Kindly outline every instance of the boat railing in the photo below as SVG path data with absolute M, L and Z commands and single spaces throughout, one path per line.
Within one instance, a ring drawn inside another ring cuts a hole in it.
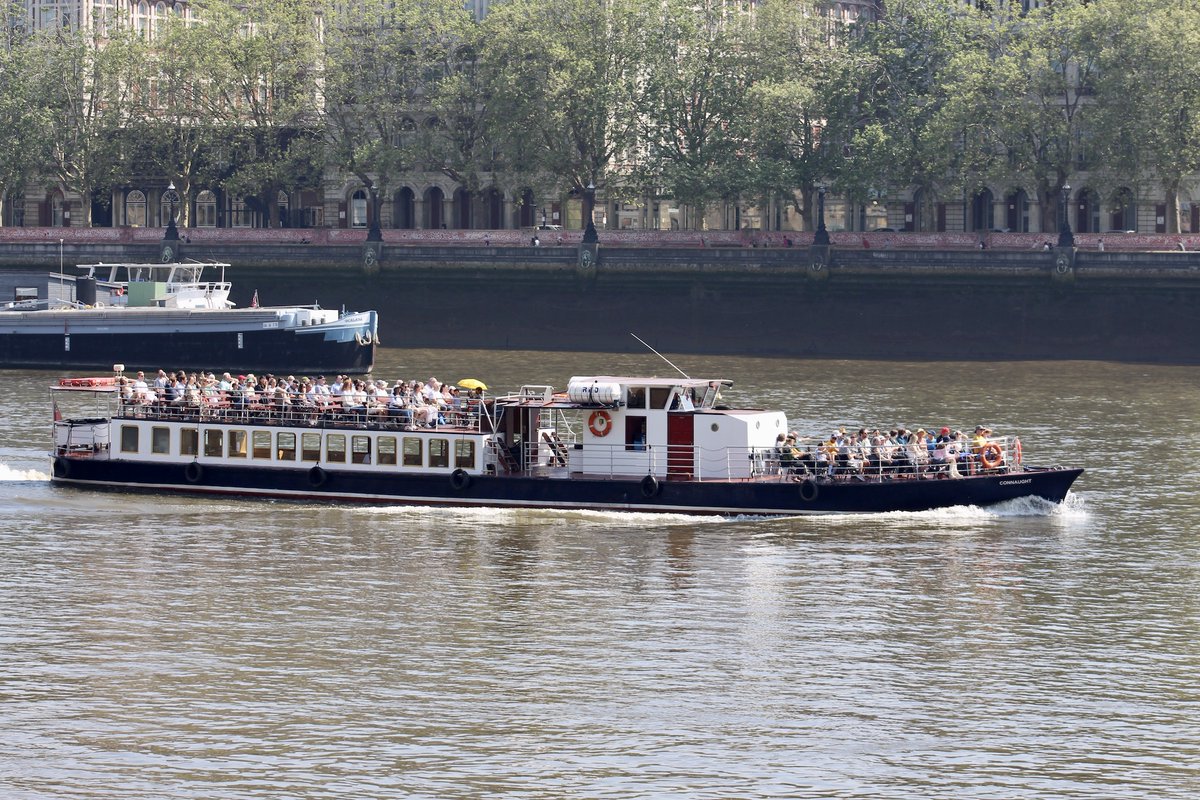
M 940 479 L 1022 471 L 1020 440 L 1015 437 L 991 437 L 984 445 L 973 447 L 966 441 L 962 452 L 926 450 L 925 457 L 910 458 L 911 453 L 902 447 L 883 460 L 876 455 L 850 452 L 829 457 L 824 454 L 808 452 L 796 457 L 776 447 L 734 447 L 709 449 L 695 445 L 633 445 L 588 443 L 584 445 L 545 435 L 554 429 L 546 428 L 536 440 L 523 441 L 519 447 L 497 453 L 496 463 L 502 464 L 504 473 L 539 471 L 565 474 L 578 473 L 602 477 L 628 477 L 642 475 L 701 480 L 847 480 Z
M 491 430 L 490 410 L 483 404 L 474 402 L 438 410 L 436 414 L 422 415 L 418 409 L 380 404 L 347 407 L 339 402 L 319 403 L 285 403 L 261 399 L 250 400 L 236 394 L 212 393 L 181 400 L 167 400 L 147 395 L 139 399 L 121 397 L 116 413 L 117 418 L 218 424 L 227 423 L 289 427 L 345 427 L 399 431 L 447 429 L 475 433 Z
M 74 310 L 89 308 L 87 304 L 76 301 L 59 298 L 41 298 L 15 301 L 4 304 L 2 308 L 8 311 L 31 311 L 51 309 Z
M 1017 436 L 992 436 L 980 443 L 964 440 L 930 446 L 924 443 L 917 446 L 899 444 L 852 446 L 845 448 L 817 442 L 805 449 L 786 447 L 762 449 L 760 474 L 788 477 L 889 479 L 959 477 L 989 474 L 1020 472 L 1023 468 L 1022 444 Z

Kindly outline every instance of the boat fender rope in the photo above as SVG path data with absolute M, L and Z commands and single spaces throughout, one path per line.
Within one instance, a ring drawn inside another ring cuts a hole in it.
M 816 482 L 810 478 L 801 481 L 800 490 L 800 495 L 802 500 L 806 502 L 813 502 L 819 497 L 819 488 Z
M 184 476 L 187 481 L 194 484 L 202 480 L 204 472 L 202 465 L 196 461 L 192 461 L 186 466 L 184 472 Z
M 602 409 L 591 412 L 588 422 L 588 428 L 593 435 L 599 438 L 606 437 L 612 428 L 612 420 L 610 414 L 606 411 Z
M 999 444 L 993 442 L 984 445 L 980 452 L 980 460 L 983 467 L 987 469 L 994 469 L 1000 466 L 1003 461 L 1003 452 Z
M 653 498 L 659 493 L 660 485 L 657 478 L 653 475 L 646 475 L 642 480 L 640 486 L 642 495 L 646 498 Z
M 308 481 L 311 487 L 316 488 L 322 487 L 328 481 L 328 473 L 319 466 L 313 466 L 308 473 Z
M 461 468 L 458 468 L 451 473 L 450 478 L 450 483 L 452 488 L 457 491 L 461 491 L 467 489 L 471 484 L 471 475 Z
M 68 459 L 60 456 L 54 459 L 53 466 L 53 473 L 55 477 L 62 478 L 69 478 L 71 470 L 71 464 Z

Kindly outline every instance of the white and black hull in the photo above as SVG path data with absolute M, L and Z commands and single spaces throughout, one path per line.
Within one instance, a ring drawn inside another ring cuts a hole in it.
M 945 478 L 925 478 L 906 480 L 790 480 L 707 481 L 617 477 L 468 475 L 460 471 L 440 474 L 344 470 L 322 467 L 303 469 L 230 465 L 226 463 L 153 464 L 117 460 L 58 457 L 53 463 L 54 481 L 67 485 L 128 491 L 177 492 L 365 503 L 656 512 L 692 514 L 781 516 L 927 510 L 964 505 L 987 506 L 1031 496 L 1059 504 L 1083 470 L 1072 468 L 1028 468 L 1020 472 Z

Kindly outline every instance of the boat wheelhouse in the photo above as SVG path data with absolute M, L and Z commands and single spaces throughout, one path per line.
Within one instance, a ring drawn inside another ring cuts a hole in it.
M 222 395 L 203 397 L 196 405 L 138 402 L 122 396 L 115 378 L 69 379 L 52 388 L 56 409 L 81 392 L 105 407 L 62 416 L 54 421 L 53 481 L 67 485 L 128 490 L 171 491 L 366 502 L 761 515 L 910 511 L 969 504 L 988 505 L 1031 495 L 1060 503 L 1082 469 L 1025 466 L 1015 441 L 994 440 L 992 458 L 964 455 L 961 470 L 858 470 L 854 475 L 833 467 L 803 468 L 782 459 L 778 443 L 788 424 L 782 411 L 728 408 L 721 398 L 732 382 L 720 379 L 597 376 L 571 378 L 565 392 L 530 384 L 513 393 L 492 397 L 479 392 L 440 410 L 434 423 L 423 427 L 413 409 L 294 403 L 246 404 Z

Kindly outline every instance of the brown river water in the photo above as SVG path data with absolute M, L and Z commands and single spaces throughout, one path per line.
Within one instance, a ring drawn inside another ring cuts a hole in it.
M 360 507 L 84 492 L 49 486 L 49 372 L 5 372 L 0 392 L 0 798 L 19 800 L 371 798 L 1189 798 L 1200 795 L 1200 484 L 1200 368 L 1091 363 L 928 363 L 824 362 L 690 357 L 672 359 L 693 377 L 732 378 L 731 403 L 783 409 L 796 430 L 817 434 L 836 426 L 988 426 L 1023 438 L 1026 462 L 1082 465 L 1088 470 L 1063 506 L 1020 501 L 998 509 L 770 520 L 533 511 Z M 383 378 L 479 378 L 501 392 L 528 383 L 564 387 L 570 375 L 671 373 L 653 354 L 383 350 L 376 373 Z

